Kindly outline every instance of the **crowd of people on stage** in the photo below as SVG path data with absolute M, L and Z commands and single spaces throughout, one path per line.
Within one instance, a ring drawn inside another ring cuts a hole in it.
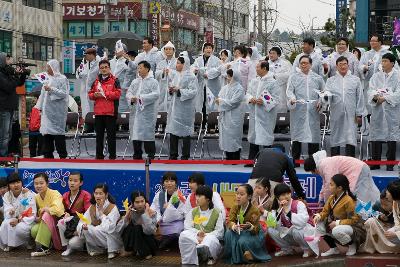
M 143 193 L 133 188 L 131 196 L 121 203 L 116 203 L 107 184 L 97 184 L 90 193 L 83 190 L 84 178 L 80 172 L 70 172 L 67 192 L 59 192 L 49 187 L 49 178 L 46 173 L 36 173 L 33 178 L 34 192 L 25 187 L 18 173 L 12 173 L 6 178 L 0 178 L 1 209 L 0 248 L 6 252 L 22 247 L 32 251 L 30 256 L 35 257 L 48 255 L 53 250 L 62 251 L 61 256 L 66 257 L 77 251 L 86 251 L 91 256 L 107 254 L 108 258 L 137 256 L 141 259 L 150 259 L 159 252 L 179 249 L 182 263 L 198 265 L 202 262 L 212 266 L 219 260 L 234 264 L 270 261 L 272 252 L 276 257 L 300 254 L 304 259 L 315 255 L 324 257 L 339 254 L 338 245 L 346 248 L 346 255 L 351 256 L 358 252 L 371 253 L 400 253 L 400 179 L 395 179 L 380 193 L 373 181 L 369 170 L 364 163 L 354 158 L 343 156 L 326 157 L 317 153 L 305 163 L 307 171 L 320 174 L 324 179 L 320 197 L 321 212 L 314 214 L 310 211 L 305 194 L 296 176 L 293 163 L 279 147 L 263 149 L 260 159 L 262 163 L 267 157 L 272 164 L 256 164 L 248 183 L 236 187 L 234 204 L 228 209 L 220 195 L 208 186 L 202 173 L 193 173 L 187 178 L 191 192 L 187 197 L 179 190 L 177 174 L 173 172 L 164 172 L 161 181 L 162 187 L 150 202 Z M 366 218 L 357 207 L 366 201 L 374 207 Z M 294 190 L 282 180 L 283 172 L 289 173 Z M 346 167 L 340 168 L 346 160 L 350 161 Z M 322 241 L 326 243 L 327 249 L 323 249 Z
M 258 43 L 252 47 L 237 45 L 230 51 L 224 49 L 215 55 L 214 44 L 204 43 L 200 56 L 191 63 L 186 50 L 177 56 L 175 47 L 170 41 L 158 51 L 151 38 L 143 38 L 143 52 L 129 51 L 128 47 L 119 41 L 115 48 L 115 56 L 110 60 L 98 56 L 95 48 L 86 49 L 84 64 L 77 69 L 77 77 L 81 85 L 80 97 L 83 120 L 89 112 L 95 112 L 96 150 L 96 159 L 104 159 L 104 137 L 106 132 L 109 159 L 116 159 L 116 122 L 118 113 L 130 113 L 129 120 L 130 139 L 133 144 L 133 159 L 142 159 L 143 149 L 149 158 L 155 158 L 155 128 L 158 112 L 168 112 L 166 131 L 169 136 L 169 159 L 189 159 L 196 111 L 202 113 L 205 122 L 210 112 L 219 112 L 218 121 L 219 147 L 225 154 L 226 159 L 241 159 L 244 117 L 248 112 L 248 131 L 249 155 L 242 156 L 253 160 L 261 148 L 271 146 L 274 142 L 274 132 L 278 113 L 290 111 L 290 134 L 292 146 L 292 156 L 296 161 L 302 155 L 302 143 L 308 144 L 308 156 L 320 150 L 321 137 L 320 126 L 320 113 L 329 110 L 330 128 L 330 155 L 344 154 L 353 158 L 356 154 L 358 127 L 362 127 L 370 142 L 373 160 L 381 160 L 383 142 L 387 144 L 387 160 L 396 160 L 396 144 L 400 137 L 400 121 L 398 117 L 400 106 L 400 90 L 398 65 L 395 56 L 384 46 L 380 35 L 372 35 L 370 41 L 371 50 L 365 51 L 356 48 L 353 52 L 349 52 L 349 41 L 345 38 L 338 38 L 335 52 L 324 57 L 312 38 L 303 39 L 302 53 L 297 56 L 292 65 L 285 57 L 281 48 L 272 46 L 266 57 L 261 56 L 262 45 Z M 67 157 L 65 137 L 65 128 L 68 106 L 69 83 L 66 77 L 60 73 L 59 62 L 50 60 L 47 69 L 50 80 L 43 85 L 42 92 L 35 106 L 39 112 L 32 112 L 32 121 L 39 121 L 32 130 L 32 143 L 37 144 L 37 134 L 43 135 L 42 152 L 45 158 L 52 158 L 55 147 L 60 158 Z M 182 142 L 181 154 L 178 150 L 180 138 Z M 31 155 L 37 155 L 36 144 Z M 386 170 L 393 170 L 393 165 L 388 165 Z

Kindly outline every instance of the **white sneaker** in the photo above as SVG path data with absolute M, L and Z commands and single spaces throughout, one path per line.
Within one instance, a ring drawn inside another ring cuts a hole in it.
M 357 248 L 355 244 L 351 244 L 351 246 L 350 244 L 347 253 L 346 251 L 346 256 L 352 256 L 356 254 L 357 250 Z
M 209 259 L 207 263 L 207 265 L 213 265 L 217 262 L 213 259 Z
M 36 257 L 49 255 L 50 254 L 50 250 L 48 248 L 47 250 L 42 248 L 40 248 L 36 251 L 31 253 L 31 257 Z
M 72 254 L 72 249 L 68 248 L 66 248 L 68 249 L 64 251 L 61 255 L 62 256 L 70 256 L 68 255 Z
M 117 254 L 113 252 L 109 252 L 111 253 L 108 253 L 108 259 L 112 259 L 116 257 L 117 255 Z
M 275 257 L 280 257 L 284 256 L 293 255 L 293 251 L 289 250 L 282 250 L 280 251 L 275 253 Z
M 9 252 L 10 251 L 10 247 L 6 246 L 8 247 L 6 247 L 2 250 L 5 252 Z
M 88 253 L 90 254 L 88 255 L 92 256 L 96 256 L 104 254 L 101 252 L 92 251 Z
M 145 259 L 148 260 L 152 258 L 154 256 L 150 254 L 151 255 L 146 256 Z
M 302 256 L 303 258 L 307 258 L 310 257 L 310 253 L 307 249 L 306 251 L 304 251 Z
M 339 250 L 336 248 L 330 248 L 329 250 L 323 253 L 321 253 L 321 257 L 325 257 L 329 256 L 336 255 L 340 254 Z

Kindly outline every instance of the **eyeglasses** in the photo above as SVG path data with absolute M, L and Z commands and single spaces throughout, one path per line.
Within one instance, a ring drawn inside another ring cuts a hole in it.
M 100 67 L 100 69 L 108 69 L 110 67 L 108 66 L 104 66 Z

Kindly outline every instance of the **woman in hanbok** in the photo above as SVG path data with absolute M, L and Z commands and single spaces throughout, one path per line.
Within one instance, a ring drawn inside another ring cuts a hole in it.
M 212 200 L 213 192 L 209 186 L 201 185 L 196 189 L 196 198 L 198 206 L 195 208 L 186 216 L 184 224 L 185 230 L 180 234 L 179 241 L 179 247 L 183 265 L 190 264 L 199 265 L 200 262 L 207 262 L 208 265 L 214 265 L 222 249 L 220 242 L 223 238 L 224 232 L 224 218 L 219 209 L 214 207 Z
M 266 225 L 265 222 L 272 207 L 273 198 L 270 191 L 271 190 L 271 186 L 270 182 L 268 178 L 263 177 L 258 179 L 257 178 L 254 189 L 253 206 L 254 204 L 259 210 L 261 214 L 260 219 L 260 223 L 263 230 L 267 230 L 265 228 Z
M 315 236 L 315 233 L 312 218 L 310 218 L 306 205 L 301 201 L 292 199 L 291 187 L 283 183 L 277 185 L 274 190 L 274 196 L 275 196 L 272 208 L 272 216 L 276 219 L 277 223 L 276 227 L 268 227 L 268 233 L 273 240 L 278 244 L 281 249 L 280 251 L 275 253 L 275 257 L 291 255 L 295 253 L 295 248 L 300 247 L 303 253 L 303 258 L 308 258 L 310 255 L 310 248 L 315 251 L 317 255 L 319 254 L 318 245 L 318 238 L 313 238 L 306 242 L 306 233 L 313 233 L 309 236 Z
M 122 241 L 116 226 L 120 218 L 118 207 L 115 204 L 114 198 L 109 194 L 107 185 L 103 184 L 97 184 L 94 189 L 94 192 L 92 196 L 90 208 L 84 213 L 86 214 L 80 216 L 80 220 L 77 229 L 78 234 L 85 239 L 87 250 L 90 256 L 94 256 L 102 254 L 106 251 L 108 252 L 108 259 L 112 259 L 115 258 L 122 248 Z
M 189 187 L 191 191 L 191 195 L 188 195 L 187 200 L 185 203 L 185 216 L 195 208 L 198 206 L 196 198 L 196 192 L 198 187 L 206 184 L 204 175 L 200 172 L 195 172 L 190 175 L 188 179 Z M 222 214 L 225 221 L 226 215 L 226 211 L 220 195 L 219 193 L 214 191 L 212 197 L 212 202 L 215 208 L 218 208 Z
M 36 251 L 31 253 L 32 257 L 49 255 L 51 244 L 56 250 L 61 250 L 61 243 L 56 226 L 58 220 L 64 213 L 64 208 L 61 194 L 57 191 L 49 188 L 49 176 L 45 173 L 36 173 L 33 179 L 35 190 L 38 194 L 35 197 L 37 209 L 36 223 L 31 230 L 31 234 L 36 243 Z
M 157 249 L 157 242 L 154 236 L 157 229 L 157 219 L 156 212 L 152 210 L 143 192 L 135 191 L 131 193 L 131 199 L 132 203 L 122 221 L 124 228 L 122 234 L 122 238 L 124 246 L 124 251 L 120 256 L 129 256 L 133 254 L 138 256 L 147 260 L 152 258 L 155 254 Z
M 340 253 L 337 247 L 336 242 L 340 243 L 343 246 L 348 246 L 347 256 L 352 256 L 356 254 L 358 248 L 365 240 L 366 233 L 360 217 L 355 210 L 357 198 L 350 190 L 349 181 L 345 175 L 341 174 L 336 174 L 331 178 L 330 185 L 330 190 L 332 194 L 328 199 L 322 211 L 314 216 L 314 222 L 317 226 L 317 230 L 329 246 L 329 250 L 321 254 L 322 257 L 336 255 Z
M 219 136 L 219 146 L 221 150 L 225 152 L 226 158 L 228 160 L 240 160 L 240 156 L 242 145 L 244 114 L 243 101 L 245 96 L 245 92 L 243 88 L 240 84 L 240 77 L 239 72 L 229 69 L 227 72 L 227 79 L 229 83 L 221 89 L 217 99 L 215 101 L 218 106 L 219 116 L 218 120 Z
M 12 249 L 20 246 L 31 247 L 30 240 L 30 232 L 35 220 L 36 214 L 36 205 L 34 193 L 29 190 L 24 189 L 22 180 L 16 172 L 9 175 L 7 179 L 9 191 L 5 193 L 3 197 L 4 205 L 4 220 L 0 228 L 0 247 L 6 252 Z
M 265 233 L 261 230 L 259 225 L 260 213 L 259 209 L 250 202 L 253 196 L 253 188 L 248 184 L 242 184 L 237 188 L 236 195 L 236 205 L 231 208 L 224 239 L 225 246 L 224 249 L 224 258 L 231 264 L 237 264 L 255 262 L 266 262 L 272 259 L 267 253 L 264 245 Z
M 78 172 L 72 172 L 69 176 L 68 181 L 69 191 L 63 194 L 63 203 L 65 211 L 63 218 L 59 220 L 57 225 L 59 232 L 62 246 L 68 248 L 60 255 L 65 256 L 69 255 L 75 250 L 82 250 L 84 246 L 84 239 L 78 236 L 76 229 L 80 219 L 77 215 L 77 211 L 83 215 L 90 206 L 91 193 L 81 189 L 83 182 L 83 175 Z
M 386 232 L 394 226 L 393 208 L 393 200 L 388 198 L 387 189 L 386 189 L 381 193 L 379 205 L 374 205 L 377 209 L 378 215 L 370 218 L 364 223 L 365 228 L 367 233 L 366 240 L 362 246 L 360 250 L 368 253 L 372 254 L 376 252 L 381 253 L 391 253 L 396 252 L 396 246 L 389 241 L 385 235 L 385 231 Z
M 180 234 L 184 228 L 184 215 L 185 211 L 184 206 L 186 199 L 182 193 L 178 189 L 178 180 L 175 172 L 166 172 L 162 178 L 163 189 L 156 194 L 153 200 L 151 207 L 152 210 L 156 211 L 157 215 L 157 220 L 161 237 L 159 248 L 168 251 L 171 243 L 178 240 Z

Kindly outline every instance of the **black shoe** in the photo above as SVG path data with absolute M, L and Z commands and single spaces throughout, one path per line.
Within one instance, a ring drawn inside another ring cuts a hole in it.
M 252 164 L 245 164 L 244 167 L 249 167 L 253 168 L 255 166 Z
M 386 171 L 394 171 L 394 166 L 387 166 L 386 169 Z
M 371 167 L 370 165 L 370 170 L 379 170 L 380 169 L 380 165 L 372 165 Z

